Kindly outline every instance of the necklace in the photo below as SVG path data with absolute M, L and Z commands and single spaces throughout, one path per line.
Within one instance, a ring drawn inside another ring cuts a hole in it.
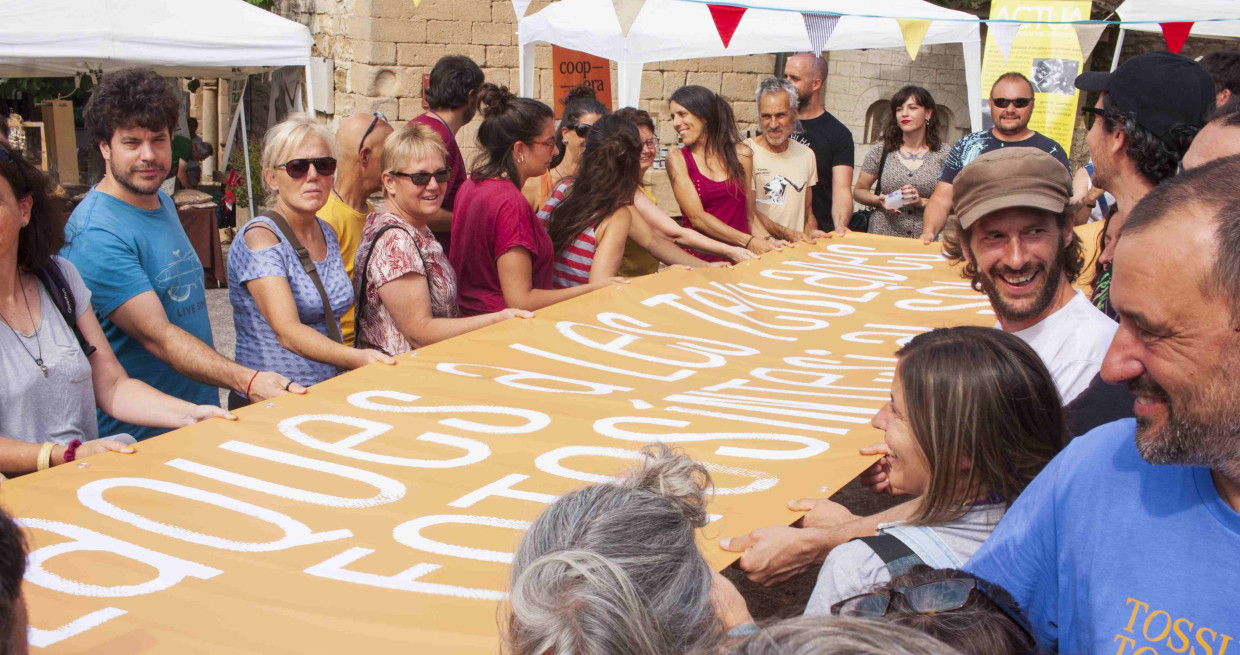
M 47 378 L 49 374 L 49 369 L 44 363 L 42 357 L 41 341 L 39 334 L 41 326 L 35 328 L 34 335 L 37 346 L 37 356 L 28 349 L 18 333 L 12 325 L 3 314 L 0 314 L 0 320 L 3 320 L 13 334 L 23 349 L 32 359 L 40 369 L 44 377 Z M 30 308 L 27 295 L 19 273 L 18 280 L 31 322 L 34 323 L 32 312 Z
M 925 152 L 917 153 L 906 152 L 902 147 L 899 151 L 901 158 L 910 161 L 922 161 L 930 154 L 928 148 Z

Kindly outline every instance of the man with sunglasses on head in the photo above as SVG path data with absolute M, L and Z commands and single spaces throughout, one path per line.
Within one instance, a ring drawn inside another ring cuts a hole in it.
M 60 254 L 75 264 L 91 294 L 91 302 L 115 355 L 128 374 L 169 395 L 200 405 L 219 405 L 218 386 L 264 399 L 284 393 L 290 380 L 276 373 L 257 371 L 234 363 L 214 351 L 204 287 L 204 271 L 182 227 L 171 197 L 159 190 L 172 165 L 172 135 L 181 105 L 180 92 L 152 70 L 130 68 L 106 75 L 93 91 L 83 114 L 89 140 L 98 147 L 106 164 L 105 175 L 74 210 L 66 226 L 66 245 Z M 120 423 L 102 412 L 98 413 L 100 435 L 126 433 L 141 440 L 167 431 Z M 295 383 L 290 389 L 301 394 L 305 390 Z
M 1020 72 L 1009 72 L 1000 76 L 992 86 L 989 103 L 994 128 L 969 134 L 957 141 L 949 152 L 937 185 L 925 208 L 922 239 L 926 243 L 934 242 L 945 225 L 953 204 L 952 186 L 956 176 L 961 170 L 980 155 L 1003 148 L 1024 147 L 1037 148 L 1052 155 L 1064 165 L 1065 169 L 1070 168 L 1065 151 L 1056 141 L 1027 128 L 1035 107 L 1033 84 Z
M 326 204 L 318 213 L 318 217 L 329 225 L 336 234 L 346 272 L 352 281 L 355 254 L 368 216 L 372 209 L 368 199 L 383 189 L 381 160 L 384 144 L 393 129 L 382 113 L 356 113 L 344 119 L 338 125 L 335 135 L 339 154 L 333 189 Z M 343 343 L 350 346 L 354 343 L 354 310 L 350 309 L 340 320 Z

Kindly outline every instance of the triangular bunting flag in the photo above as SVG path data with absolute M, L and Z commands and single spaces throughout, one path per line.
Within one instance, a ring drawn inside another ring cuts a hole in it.
M 988 30 L 993 36 L 1005 61 L 1009 59 L 1010 52 L 1018 31 L 1022 27 L 1022 23 L 1010 22 L 994 22 L 988 24 Z
M 518 21 L 524 17 L 532 0 L 512 0 L 513 7 Z M 415 0 L 415 3 L 420 3 L 421 0 Z
M 922 42 L 931 24 L 932 20 L 918 19 L 906 19 L 902 18 L 897 20 L 901 30 L 906 50 L 911 60 L 916 60 Z
M 746 12 L 746 8 L 727 5 L 712 5 L 707 5 L 724 47 L 728 47 L 741 19 Z
M 644 5 L 645 0 L 612 0 L 613 5 L 622 30 L 622 34 L 627 38 L 633 23 Z
M 1180 53 L 1193 26 L 1193 22 L 1165 22 L 1160 24 L 1166 44 L 1169 51 L 1178 54 Z
M 415 7 L 415 8 L 419 8 L 422 1 L 423 0 L 413 0 Z
M 820 55 L 839 21 L 840 16 L 831 14 L 825 14 L 803 13 L 802 15 L 810 41 L 812 54 Z
M 1076 24 L 1075 26 L 1083 57 L 1083 61 L 1088 60 L 1099 40 L 1101 35 L 1105 30 L 1108 25 L 1104 23 L 1099 24 Z

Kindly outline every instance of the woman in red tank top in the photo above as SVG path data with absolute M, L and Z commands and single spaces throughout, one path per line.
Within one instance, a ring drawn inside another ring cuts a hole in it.
M 717 240 L 743 247 L 760 254 L 788 244 L 771 236 L 756 219 L 748 192 L 752 169 L 752 149 L 742 144 L 730 105 L 716 94 L 703 87 L 694 85 L 680 88 L 669 98 L 673 125 L 685 145 L 668 154 L 668 172 L 686 225 Z M 721 258 L 703 254 L 701 258 L 710 261 L 727 261 Z

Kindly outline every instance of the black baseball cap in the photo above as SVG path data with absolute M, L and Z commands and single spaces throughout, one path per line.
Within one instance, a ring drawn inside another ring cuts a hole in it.
M 1183 125 L 1199 128 L 1205 125 L 1207 116 L 1215 103 L 1215 85 L 1212 77 L 1200 64 L 1182 55 L 1162 51 L 1141 54 L 1126 61 L 1113 72 L 1085 72 L 1075 79 L 1075 87 L 1084 91 L 1105 92 L 1118 109 L 1135 114 L 1136 122 L 1164 141 L 1172 126 Z

